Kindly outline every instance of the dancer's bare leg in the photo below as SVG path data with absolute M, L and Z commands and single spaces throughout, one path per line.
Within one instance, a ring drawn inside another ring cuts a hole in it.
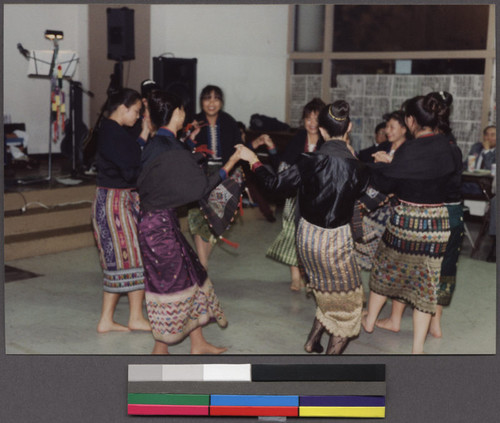
M 440 324 L 443 311 L 443 306 L 437 304 L 436 313 L 431 319 L 429 330 L 429 332 L 433 337 L 437 338 L 441 338 L 442 336 L 441 323 Z
M 400 331 L 402 317 L 406 304 L 402 302 L 396 300 L 392 300 L 391 314 L 389 318 L 385 319 L 378 320 L 375 322 L 375 326 L 384 329 L 391 331 L 396 333 Z
M 364 329 L 367 333 L 373 332 L 376 320 L 379 314 L 387 299 L 387 297 L 378 294 L 372 291 L 370 291 L 367 314 L 363 316 L 361 322 Z
M 129 304 L 130 312 L 128 327 L 130 330 L 134 330 L 151 331 L 151 327 L 149 322 L 145 317 L 144 319 L 143 310 L 144 290 L 137 290 L 128 293 Z
M 213 245 L 209 242 L 204 241 L 202 237 L 199 235 L 194 235 L 194 239 L 197 253 L 201 264 L 203 265 L 205 269 L 208 269 L 208 260 L 211 252 L 213 248 Z
M 220 354 L 228 350 L 225 348 L 217 347 L 207 342 L 202 333 L 202 328 L 198 327 L 189 334 L 191 343 L 191 354 Z
M 120 294 L 118 293 L 103 292 L 103 298 L 101 316 L 97 326 L 97 333 L 104 333 L 112 331 L 117 331 L 126 332 L 131 330 L 128 327 L 114 322 L 113 318 L 116 307 L 119 300 Z
M 413 339 L 413 345 L 412 354 L 424 354 L 424 345 L 426 337 L 428 332 L 432 314 L 422 312 L 414 308 L 413 315 L 413 332 L 414 330 Z
M 300 270 L 298 266 L 290 266 L 290 270 L 292 282 L 291 283 L 290 289 L 294 291 L 300 291 L 303 286 L 304 288 L 304 284 L 302 279 Z
M 164 355 L 169 354 L 168 349 L 168 345 L 162 342 L 158 341 L 155 340 L 155 344 L 153 349 L 152 354 L 157 355 Z

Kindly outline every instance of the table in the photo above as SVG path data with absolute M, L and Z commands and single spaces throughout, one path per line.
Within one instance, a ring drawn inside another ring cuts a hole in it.
M 477 192 L 467 190 L 462 192 L 464 200 L 486 201 L 486 209 L 482 221 L 481 228 L 474 243 L 470 256 L 473 257 L 480 248 L 482 242 L 488 230 L 490 222 L 490 201 L 495 194 L 493 192 L 493 185 L 494 177 L 489 170 L 478 170 L 473 172 L 465 171 L 462 174 L 462 188 L 466 183 L 469 187 L 478 186 Z

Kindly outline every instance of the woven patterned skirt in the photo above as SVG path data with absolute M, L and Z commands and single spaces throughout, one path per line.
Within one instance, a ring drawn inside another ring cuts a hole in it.
M 142 212 L 139 225 L 139 240 L 143 256 L 146 285 L 146 302 L 148 317 L 151 325 L 154 338 L 169 345 L 180 342 L 193 330 L 215 320 L 222 328 L 228 324 L 206 271 L 201 264 L 196 254 L 182 233 L 175 210 L 170 209 L 150 212 Z
M 436 309 L 437 301 L 437 289 L 440 277 L 442 260 L 445 252 L 450 233 L 448 212 L 445 206 L 422 206 L 403 203 L 394 208 L 394 213 L 388 223 L 373 261 L 373 265 L 370 277 L 370 289 L 378 294 L 405 301 L 422 312 L 434 314 Z
M 457 264 L 464 235 L 463 210 L 462 204 L 457 205 L 446 205 L 449 215 L 451 233 L 447 245 L 442 263 L 440 279 L 438 287 L 438 305 L 446 306 L 450 305 L 455 288 L 456 282 Z
M 376 252 L 381 238 L 385 230 L 387 222 L 392 214 L 392 206 L 388 205 L 384 205 L 384 206 L 374 211 L 363 217 L 362 222 L 363 234 L 363 238 L 362 242 L 355 242 L 355 257 L 360 267 L 365 270 L 371 270 L 373 258 Z
M 99 251 L 100 262 L 103 272 L 103 291 L 114 293 L 125 293 L 137 290 L 144 289 L 144 277 L 143 266 L 137 234 L 137 223 L 139 211 L 139 197 L 137 193 L 128 189 L 112 189 L 97 187 L 91 215 L 96 243 Z
M 212 233 L 208 222 L 203 215 L 199 207 L 199 206 L 188 209 L 188 226 L 191 236 L 199 235 L 205 242 L 209 242 L 211 245 L 215 245 L 219 239 Z M 222 168 L 222 165 L 216 164 L 214 165 L 210 164 L 207 169 L 207 173 L 209 176 L 218 171 Z
M 282 218 L 282 229 L 281 231 L 266 252 L 266 256 L 289 266 L 297 266 L 299 265 L 297 253 L 296 236 L 296 226 L 295 222 L 296 216 L 297 199 L 294 197 L 285 200 Z
M 316 316 L 330 334 L 342 337 L 352 337 L 358 335 L 360 330 L 363 295 L 362 283 L 359 269 L 353 254 L 353 242 L 349 224 L 333 229 L 327 229 L 319 227 L 301 219 L 297 231 L 297 243 L 298 253 L 308 278 L 308 288 L 314 293 L 317 305 Z

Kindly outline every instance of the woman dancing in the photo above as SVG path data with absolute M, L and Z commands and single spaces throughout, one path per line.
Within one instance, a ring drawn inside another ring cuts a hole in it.
M 370 334 L 373 330 L 378 315 L 388 296 L 413 305 L 413 344 L 412 353 L 419 354 L 424 353 L 424 344 L 432 316 L 436 313 L 437 293 L 442 261 L 450 233 L 449 216 L 444 203 L 447 196 L 449 179 L 456 169 L 448 137 L 439 132 L 443 132 L 441 116 L 449 114 L 449 105 L 433 92 L 425 96 L 414 97 L 406 102 L 405 109 L 406 124 L 415 138 L 407 141 L 397 150 L 391 163 L 378 169 L 373 173 L 373 183 L 381 192 L 394 192 L 400 201 L 388 223 L 374 259 L 370 279 L 370 293 L 367 315 L 363 317 L 363 327 Z
M 461 189 L 462 184 L 461 179 L 462 170 L 461 166 L 462 160 L 462 154 L 451 131 L 449 120 L 449 113 L 453 100 L 452 95 L 446 92 L 437 92 L 433 95 L 441 97 L 448 107 L 447 112 L 439 116 L 440 121 L 437 130 L 449 138 L 450 146 L 455 164 L 455 171 L 448 181 L 448 192 L 444 203 L 448 211 L 450 223 L 450 236 L 446 248 L 441 267 L 440 281 L 438 287 L 436 313 L 432 316 L 429 328 L 429 333 L 436 338 L 442 338 L 441 318 L 443 311 L 443 306 L 450 306 L 456 283 L 457 265 L 464 233 L 463 213 Z M 375 326 L 399 333 L 402 317 L 406 303 L 393 299 L 390 318 L 377 320 Z
M 318 120 L 319 112 L 325 107 L 325 103 L 319 98 L 315 98 L 304 106 L 302 118 L 304 129 L 299 130 L 293 138 L 287 145 L 283 154 L 279 155 L 275 153 L 276 150 L 274 144 L 270 138 L 264 138 L 264 142 L 269 150 L 271 163 L 276 170 L 281 171 L 296 163 L 302 153 L 307 152 L 313 152 L 320 148 L 324 141 L 319 131 Z M 296 195 L 286 199 L 283 211 L 282 222 L 282 230 L 266 252 L 266 256 L 289 266 L 291 275 L 291 284 L 290 289 L 294 291 L 300 291 L 303 285 L 297 253 L 296 240 Z
M 97 147 L 97 165 L 98 169 L 96 193 L 92 208 L 92 220 L 96 242 L 99 251 L 100 261 L 104 276 L 103 287 L 103 299 L 101 316 L 96 330 L 100 333 L 112 331 L 151 330 L 149 323 L 143 316 L 144 283 L 143 266 L 137 236 L 137 223 L 139 211 L 139 198 L 135 188 L 140 168 L 141 148 L 137 141 L 124 127 L 132 127 L 139 117 L 142 106 L 141 96 L 136 90 L 124 89 L 109 96 L 107 103 L 108 118 L 103 119 L 98 132 Z M 116 323 L 113 319 L 114 311 L 122 293 L 128 295 L 130 314 L 127 326 Z M 149 133 L 148 121 L 144 119 L 140 138 L 147 140 Z
M 193 154 L 175 135 L 181 129 L 186 115 L 180 100 L 175 95 L 155 90 L 147 100 L 151 122 L 156 134 L 148 143 L 143 152 L 141 173 L 138 180 L 138 187 L 141 198 L 141 213 L 139 227 L 139 241 L 143 257 L 146 283 L 146 304 L 155 342 L 153 354 L 168 354 L 168 346 L 180 342 L 189 334 L 192 354 L 218 354 L 227 350 L 210 345 L 203 336 L 201 327 L 214 320 L 222 327 L 227 326 L 227 321 L 206 271 L 181 231 L 175 208 L 201 199 L 225 178 L 239 158 L 238 154 L 233 154 L 221 169 L 207 177 L 202 165 L 203 157 L 201 153 Z
M 222 110 L 224 103 L 223 92 L 218 86 L 208 85 L 200 92 L 200 103 L 202 112 L 195 116 L 195 127 L 202 128 L 191 134 L 189 142 L 198 149 L 202 148 L 208 156 L 208 174 L 217 173 L 224 163 L 228 161 L 234 151 L 235 145 L 241 143 L 241 133 L 236 121 L 232 116 Z M 198 207 L 190 209 L 188 213 L 189 230 L 194 237 L 196 249 L 202 265 L 207 269 L 209 256 L 218 239 L 212 233 L 207 222 Z
M 363 235 L 363 239 L 355 242 L 355 252 L 358 263 L 362 269 L 370 271 L 372 266 L 372 261 L 385 228 L 387 221 L 392 214 L 393 207 L 396 201 L 392 195 L 387 196 L 370 189 L 367 193 L 360 201 L 363 207 L 370 210 L 362 219 Z M 411 138 L 410 132 L 405 123 L 404 117 L 404 113 L 400 111 L 395 111 L 383 117 L 387 120 L 385 131 L 390 147 L 389 151 L 379 151 L 373 154 L 374 163 L 390 163 L 396 151 L 406 140 Z M 374 203 L 374 199 L 378 200 L 377 208 L 370 207 Z
M 352 127 L 349 116 L 349 105 L 341 99 L 322 109 L 318 117 L 320 131 L 326 142 L 314 153 L 303 153 L 296 164 L 275 175 L 265 168 L 254 153 L 242 145 L 238 146 L 242 159 L 248 161 L 264 187 L 287 198 L 298 193 L 298 205 L 301 217 L 297 229 L 297 243 L 298 253 L 308 278 L 308 287 L 314 293 L 317 305 L 316 314 L 312 329 L 305 344 L 305 351 L 322 353 L 321 337 L 325 329 L 330 335 L 326 354 L 341 354 L 350 339 L 358 334 L 360 330 L 363 292 L 359 269 L 353 255 L 353 242 L 349 223 L 352 218 L 354 203 L 366 188 L 370 174 L 364 164 L 355 158 L 352 149 L 348 148 L 348 135 Z

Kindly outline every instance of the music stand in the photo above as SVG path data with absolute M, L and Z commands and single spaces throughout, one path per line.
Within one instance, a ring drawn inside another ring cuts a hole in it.
M 32 51 L 28 58 L 29 59 L 28 72 L 28 77 L 32 78 L 49 79 L 51 84 L 51 93 L 56 89 L 58 81 L 57 74 L 58 66 L 61 66 L 62 76 L 62 80 L 70 80 L 76 69 L 79 59 L 78 55 L 72 51 L 59 51 L 58 45 L 56 40 L 54 40 L 54 46 L 53 50 L 42 50 Z M 49 134 L 48 169 L 48 176 L 44 177 L 24 180 L 22 179 L 17 180 L 17 183 L 22 184 L 36 183 L 40 182 L 51 181 L 52 177 L 52 147 L 53 129 L 52 98 L 50 104 Z

